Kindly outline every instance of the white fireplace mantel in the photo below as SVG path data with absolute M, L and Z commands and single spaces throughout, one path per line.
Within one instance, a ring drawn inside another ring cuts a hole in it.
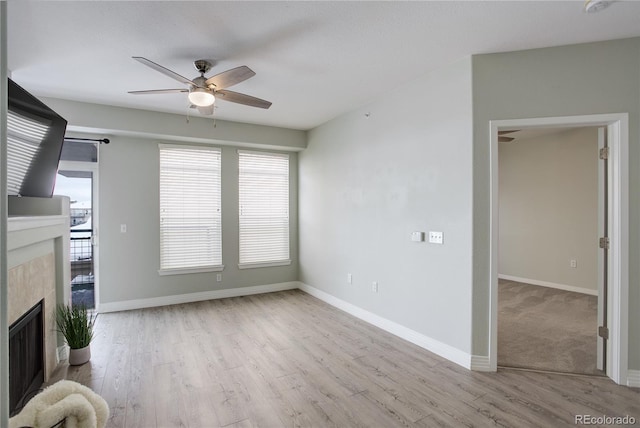
M 70 294 L 69 286 L 70 282 L 70 228 L 68 215 L 48 215 L 46 216 L 27 216 L 9 217 L 7 224 L 7 246 L 8 256 L 7 263 L 9 269 L 35 258 L 51 252 L 55 252 L 56 264 L 56 293 L 59 301 L 64 302 L 68 301 Z

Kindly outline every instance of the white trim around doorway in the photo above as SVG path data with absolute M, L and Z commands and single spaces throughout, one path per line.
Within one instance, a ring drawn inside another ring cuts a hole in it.
M 609 325 L 610 333 L 607 353 L 609 364 L 606 375 L 619 384 L 629 385 L 628 370 L 628 269 L 629 193 L 628 148 L 629 142 L 627 113 L 553 117 L 502 120 L 490 120 L 490 224 L 491 232 L 490 255 L 490 328 L 489 368 L 493 371 L 497 370 L 498 252 L 498 228 L 499 224 L 498 211 L 499 206 L 498 171 L 498 129 L 503 128 L 568 127 L 607 126 L 608 136 L 611 156 L 610 173 L 610 214 L 609 235 L 611 239 L 610 256 L 610 265 L 608 281 L 610 285 Z

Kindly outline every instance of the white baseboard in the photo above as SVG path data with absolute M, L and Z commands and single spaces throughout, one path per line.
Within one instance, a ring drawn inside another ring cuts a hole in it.
M 257 286 L 242 287 L 229 289 L 217 290 L 151 298 L 130 300 L 125 301 L 101 303 L 99 306 L 99 313 L 105 313 L 130 310 L 187 303 L 224 298 L 244 296 L 274 292 L 294 289 L 298 288 L 298 282 L 288 282 Z
M 457 364 L 467 369 L 471 369 L 471 356 L 467 353 L 431 338 L 415 331 L 342 300 L 316 288 L 303 283 L 299 283 L 299 288 L 303 291 L 321 300 L 356 317 L 423 348 Z
M 630 387 L 640 388 L 640 370 L 628 370 L 627 373 L 627 386 Z
M 558 289 L 566 291 L 574 292 L 596 296 L 598 295 L 598 291 L 569 285 L 553 283 L 551 282 L 532 279 L 519 277 L 508 275 L 499 274 L 497 278 L 501 279 L 518 282 L 535 285 Z

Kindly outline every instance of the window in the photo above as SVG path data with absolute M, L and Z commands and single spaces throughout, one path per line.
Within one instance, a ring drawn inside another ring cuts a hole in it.
M 239 150 L 239 232 L 240 268 L 249 268 L 290 264 L 289 241 L 289 155 L 281 154 L 247 151 Z
M 160 251 L 161 255 L 160 274 L 187 273 L 222 270 L 221 207 L 221 149 L 203 147 L 160 145 Z

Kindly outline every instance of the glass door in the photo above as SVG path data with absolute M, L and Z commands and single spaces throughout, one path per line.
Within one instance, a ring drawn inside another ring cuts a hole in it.
M 93 173 L 89 171 L 79 171 L 59 169 L 54 192 L 55 195 L 64 195 L 70 197 L 70 237 L 71 287 L 72 305 L 83 305 L 89 308 L 95 308 L 95 276 L 93 246 Z
M 54 191 L 54 195 L 63 195 L 70 198 L 70 235 L 71 293 L 73 305 L 83 305 L 90 309 L 96 309 L 99 303 L 97 253 L 97 175 L 98 171 L 97 156 L 97 145 L 93 143 L 71 142 L 65 141 L 62 151 Z

